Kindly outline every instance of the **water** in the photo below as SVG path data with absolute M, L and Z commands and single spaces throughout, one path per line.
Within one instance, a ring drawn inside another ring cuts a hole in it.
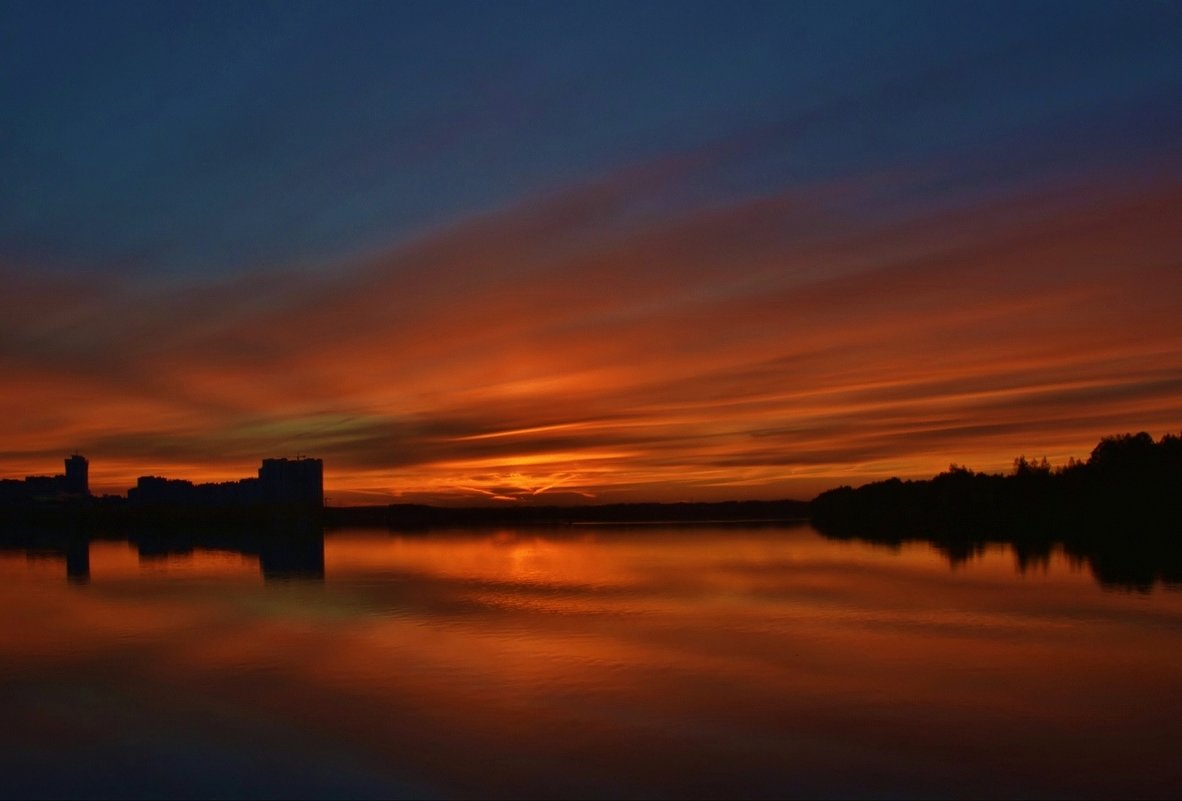
M 808 527 L 581 527 L 400 535 L 377 531 L 329 533 L 321 554 L 298 548 L 294 557 L 187 546 L 140 549 L 129 541 L 94 541 L 72 551 L 0 550 L 0 711 L 0 796 L 682 797 L 1159 796 L 1182 795 L 1182 668 L 1182 591 L 1160 583 L 1140 592 L 1106 587 L 1060 552 L 1020 573 L 1014 553 L 999 545 L 956 565 L 924 542 L 892 548 L 823 538 Z

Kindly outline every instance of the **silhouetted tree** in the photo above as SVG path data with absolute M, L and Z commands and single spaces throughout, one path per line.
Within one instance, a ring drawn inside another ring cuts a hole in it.
M 1173 580 L 1182 575 L 1182 437 L 1166 434 L 1156 444 L 1148 433 L 1104 437 L 1084 463 L 1071 458 L 1063 468 L 1053 469 L 1045 457 L 1037 461 L 1018 456 L 1009 475 L 988 475 L 954 464 L 928 481 L 905 481 L 895 478 L 854 488 L 846 486 L 818 495 L 809 508 L 813 522 L 823 533 L 833 536 L 868 538 L 893 543 L 920 538 L 932 541 L 953 561 L 971 557 L 987 540 L 1013 543 L 1021 565 L 1045 557 L 1057 542 L 1089 562 L 1100 579 L 1108 582 L 1123 574 L 1129 586 L 1144 587 L 1147 579 Z

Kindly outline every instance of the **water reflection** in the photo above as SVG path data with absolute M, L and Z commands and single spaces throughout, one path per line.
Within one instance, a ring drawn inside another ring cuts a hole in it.
M 140 563 L 146 566 L 189 558 L 196 552 L 218 552 L 234 554 L 257 561 L 260 573 L 267 581 L 304 580 L 322 581 L 324 577 L 324 536 L 322 528 L 302 522 L 297 525 L 286 524 L 245 529 L 239 528 L 172 529 L 133 533 L 121 540 L 110 537 L 94 538 L 73 532 L 49 531 L 7 531 L 0 535 L 0 551 L 23 551 L 30 558 L 64 562 L 66 578 L 73 584 L 87 584 L 91 578 L 91 540 L 124 541 L 135 548 Z
M 896 549 L 906 543 L 925 543 L 944 557 L 952 568 L 979 558 L 990 548 L 998 548 L 1012 552 L 1016 571 L 1021 575 L 1032 569 L 1045 570 L 1054 556 L 1063 555 L 1072 565 L 1086 567 L 1100 585 L 1108 589 L 1149 592 L 1157 585 L 1174 586 L 1182 584 L 1182 543 L 1171 538 L 1131 536 L 1126 539 L 1108 536 L 1059 538 L 1049 534 L 1043 539 L 1010 539 L 1001 535 L 992 538 L 929 534 L 911 536 L 897 532 L 869 532 L 822 528 L 819 533 L 833 540 L 852 540 Z
M 84 584 L 89 581 L 90 575 L 89 541 L 80 539 L 75 539 L 68 542 L 64 547 L 67 579 L 73 583 Z
M 322 528 L 305 526 L 297 528 L 273 528 L 261 530 L 220 530 L 156 532 L 134 536 L 130 541 L 136 546 L 141 562 L 172 559 L 192 554 L 196 550 L 218 551 L 236 553 L 257 559 L 262 577 L 267 580 L 324 580 L 324 537 Z
M 1074 568 L 1086 567 L 1098 583 L 1105 588 L 1149 592 L 1157 585 L 1174 586 L 1182 584 L 1182 544 L 1166 540 L 1120 542 L 1109 538 L 1089 542 L 1077 540 L 1063 542 L 1050 537 L 1043 540 L 968 537 L 851 532 L 823 529 L 819 533 L 829 540 L 861 542 L 897 553 L 907 544 L 924 543 L 953 569 L 979 559 L 991 549 L 1012 553 L 1015 571 L 1020 575 L 1032 570 L 1046 572 L 1053 558 L 1062 557 Z M 150 565 L 188 557 L 201 550 L 238 554 L 256 560 L 264 580 L 324 580 L 324 528 L 303 522 L 297 524 L 274 524 L 266 527 L 170 529 L 131 533 L 125 539 L 136 548 L 141 564 Z M 73 583 L 86 584 L 90 579 L 90 536 L 72 531 L 5 531 L 0 536 L 0 550 L 23 551 L 31 558 L 64 561 L 66 577 Z M 620 526 L 577 525 L 572 528 L 507 529 L 490 535 L 492 545 L 505 548 L 510 560 L 501 566 L 519 574 L 535 560 L 542 539 L 523 545 L 522 533 L 545 531 L 548 538 L 571 540 L 593 537 L 595 531 L 608 532 Z M 398 540 L 464 535 L 471 530 L 422 530 L 411 533 L 386 532 Z M 726 524 L 730 532 L 782 528 L 781 524 Z M 692 533 L 696 526 L 684 525 L 678 530 Z
M 988 544 L 954 565 L 927 542 L 880 544 L 824 538 L 809 528 L 567 528 L 406 534 L 381 531 L 316 533 L 309 551 L 275 561 L 262 541 L 234 550 L 217 538 L 140 541 L 94 540 L 87 551 L 90 581 L 84 592 L 62 580 L 61 562 L 0 553 L 0 701 L 11 724 L 0 731 L 0 774 L 10 795 L 209 795 L 396 797 L 571 797 L 1176 796 L 1182 777 L 1176 758 L 1182 685 L 1175 665 L 1182 650 L 1182 592 L 1102 593 L 1086 566 L 1055 549 L 1015 572 L 1016 552 Z M 311 571 L 314 581 L 269 580 Z

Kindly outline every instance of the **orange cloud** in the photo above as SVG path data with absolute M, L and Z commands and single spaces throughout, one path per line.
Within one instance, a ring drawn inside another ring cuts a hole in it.
M 261 273 L 206 286 L 96 286 L 79 277 L 22 278 L 15 294 L 6 295 L 0 363 L 7 389 L 0 399 L 0 468 L 12 475 L 53 470 L 61 454 L 76 447 L 91 455 L 96 487 L 119 492 L 149 471 L 209 480 L 250 474 L 262 456 L 304 452 L 325 457 L 327 494 L 333 501 L 510 499 L 605 500 L 807 496 L 828 486 L 897 474 L 929 474 L 956 460 L 980 469 L 1003 469 L 1015 455 L 1084 456 L 1100 435 L 1127 430 L 1176 431 L 1182 402 L 1182 325 L 1174 309 L 1182 284 L 1175 228 L 1182 215 L 1182 190 L 1169 186 L 1044 193 L 954 212 L 918 211 L 894 221 L 860 211 L 879 185 L 822 187 L 658 216 L 635 212 L 633 194 L 668 192 L 669 177 L 644 173 L 543 203 L 473 220 L 358 266 L 305 274 Z

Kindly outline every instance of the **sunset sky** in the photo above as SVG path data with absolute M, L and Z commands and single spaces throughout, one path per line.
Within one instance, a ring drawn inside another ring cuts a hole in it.
M 92 491 L 122 493 L 142 474 L 215 481 L 252 475 L 263 456 L 321 456 L 329 502 L 550 503 L 808 497 L 825 488 L 891 476 L 929 476 L 955 461 L 980 470 L 1006 470 L 1015 456 L 1084 457 L 1103 434 L 1182 431 L 1182 3 L 859 3 L 28 3 L 0 1 L 0 478 L 57 472 L 73 450 L 90 457 Z

